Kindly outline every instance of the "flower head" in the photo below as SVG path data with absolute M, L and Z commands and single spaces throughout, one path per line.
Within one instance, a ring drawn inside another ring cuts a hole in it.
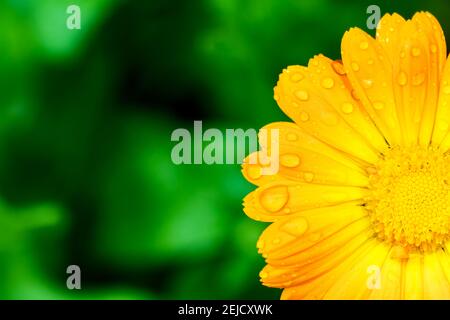
M 450 299 L 450 63 L 446 56 L 445 38 L 437 20 L 429 12 L 418 12 L 408 21 L 397 14 L 385 15 L 380 21 L 375 39 L 356 27 L 347 31 L 342 38 L 342 60 L 333 61 L 321 55 L 313 57 L 307 66 L 291 66 L 283 71 L 274 90 L 274 97 L 280 107 L 294 122 L 279 122 L 266 125 L 266 131 L 278 129 L 280 170 L 274 175 L 266 176 L 259 173 L 267 164 L 244 161 L 243 172 L 245 178 L 259 187 L 244 199 L 244 212 L 253 219 L 272 223 L 262 234 L 257 245 L 267 264 L 260 274 L 263 284 L 272 287 L 283 288 L 282 299 Z M 376 286 L 372 286 L 371 270 L 379 270 Z M 261 139 L 262 149 L 270 153 L 271 143 Z

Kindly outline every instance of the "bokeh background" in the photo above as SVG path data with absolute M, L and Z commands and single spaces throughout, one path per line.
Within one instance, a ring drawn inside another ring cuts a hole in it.
M 239 165 L 173 165 L 169 154 L 175 143 L 170 141 L 171 132 L 178 127 L 193 130 L 193 120 L 202 120 L 204 128 L 259 128 L 272 121 L 287 120 L 273 101 L 273 87 L 282 68 L 292 64 L 304 64 L 316 53 L 338 59 L 341 36 L 348 27 L 358 26 L 366 30 L 367 5 L 378 4 L 383 13 L 395 11 L 409 17 L 417 10 L 428 10 L 438 17 L 447 35 L 450 28 L 450 8 L 446 0 L 414 1 L 248 0 L 144 1 L 94 0 L 0 0 L 0 299 L 270 299 L 279 297 L 279 290 L 262 287 L 257 276 L 264 260 L 256 253 L 255 242 L 265 225 L 249 220 L 242 211 L 242 198 L 254 188 L 241 177 Z M 82 290 L 69 291 L 66 287 L 66 267 L 72 264 L 80 265 L 82 273 Z M 81 7 L 81 30 L 68 30 L 66 9 L 72 3 Z

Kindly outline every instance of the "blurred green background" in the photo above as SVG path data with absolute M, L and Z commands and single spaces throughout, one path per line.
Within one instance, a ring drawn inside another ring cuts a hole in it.
M 259 128 L 267 123 L 286 119 L 273 100 L 273 87 L 282 68 L 292 64 L 306 64 L 311 56 L 320 52 L 334 59 L 339 58 L 341 36 L 348 27 L 358 26 L 366 30 L 367 5 L 378 4 L 383 13 L 396 11 L 409 18 L 417 10 L 428 10 L 437 16 L 448 36 L 450 11 L 447 1 L 371 1 L 291 0 L 287 1 L 265 0 L 131 1 L 104 0 L 0 0 L 0 299 L 270 299 L 279 297 L 280 291 L 261 286 L 257 275 L 264 263 L 255 248 L 256 239 L 266 225 L 249 220 L 242 211 L 242 198 L 254 188 L 241 177 L 239 165 L 174 165 L 169 156 L 174 143 L 170 141 L 171 131 L 181 127 L 193 130 L 193 120 L 203 120 L 203 128 Z M 82 273 L 82 291 L 66 289 L 66 267 L 72 264 L 80 265 Z M 68 30 L 66 9 L 72 3 L 81 7 L 81 30 Z

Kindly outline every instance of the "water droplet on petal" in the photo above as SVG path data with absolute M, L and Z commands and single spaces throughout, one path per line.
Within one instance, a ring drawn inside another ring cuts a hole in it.
M 448 85 L 443 88 L 443 92 L 446 94 L 450 94 L 450 86 Z
M 384 108 L 384 103 L 382 102 L 375 102 L 374 101 L 373 106 L 376 110 L 380 110 Z
M 309 116 L 308 113 L 307 113 L 303 111 L 304 112 L 301 112 L 300 116 L 300 120 L 304 122 L 305 122 L 309 120 Z
M 425 74 L 423 72 L 419 72 L 421 73 L 418 73 L 413 76 L 412 83 L 414 86 L 418 86 L 422 84 L 424 82 L 425 78 Z
M 263 191 L 260 197 L 260 202 L 263 207 L 268 211 L 272 212 L 276 212 L 282 209 L 286 204 L 289 198 L 288 190 L 286 186 L 275 186 L 267 189 Z
M 405 72 L 401 71 L 398 76 L 397 80 L 399 85 L 404 86 L 407 84 L 407 76 Z
M 290 141 L 297 141 L 298 137 L 295 133 L 288 133 L 286 137 L 287 140 Z
M 278 244 L 282 241 L 278 238 L 275 238 L 272 242 L 274 244 Z
M 247 174 L 251 179 L 256 180 L 260 178 L 262 174 L 261 167 L 254 165 L 249 165 L 247 168 Z
M 368 48 L 369 46 L 368 42 L 366 41 L 362 41 L 364 42 L 361 42 L 359 46 L 360 48 L 360 49 L 364 50 Z
M 295 83 L 298 82 L 304 78 L 304 76 L 302 74 L 298 73 L 294 73 L 291 77 L 291 81 Z
M 281 156 L 280 160 L 281 164 L 285 167 L 293 168 L 298 166 L 300 163 L 300 158 L 295 154 L 285 154 Z
M 420 48 L 414 47 L 411 50 L 411 55 L 415 57 L 419 56 L 421 52 Z
M 352 113 L 353 109 L 353 104 L 348 102 L 344 102 L 346 103 L 343 103 L 342 108 L 342 112 L 346 114 L 348 114 Z
M 373 59 L 369 59 L 367 63 L 370 65 L 373 65 L 374 61 Z
M 321 83 L 324 88 L 329 89 L 333 87 L 334 85 L 334 81 L 333 79 L 328 77 L 329 78 L 324 78 Z
M 364 79 L 363 81 L 362 79 L 362 84 L 363 88 L 368 89 L 372 87 L 373 85 L 373 80 L 371 79 Z
M 338 74 L 341 75 L 345 75 L 346 73 L 343 66 L 340 62 L 336 61 L 333 61 L 332 66 L 333 70 Z
M 297 217 L 290 219 L 280 227 L 280 230 L 285 232 L 295 237 L 298 237 L 302 235 L 307 231 L 308 227 L 308 221 L 303 217 Z
M 430 47 L 430 49 L 432 53 L 436 53 L 437 51 L 437 46 L 434 44 L 433 43 Z
M 355 92 L 357 91 L 353 89 L 351 92 L 352 97 L 356 100 L 359 101 L 360 99 L 360 98 L 357 92 Z
M 274 100 L 277 101 L 278 101 L 280 97 L 278 96 L 280 95 L 274 94 Z
M 358 64 L 359 63 L 353 62 L 351 63 L 351 67 L 353 71 L 359 71 L 360 68 Z
M 302 101 L 305 101 L 309 99 L 309 95 L 308 95 L 307 91 L 303 90 L 299 90 L 295 92 L 296 97 Z
M 314 174 L 310 172 L 305 172 L 303 175 L 305 181 L 308 182 L 312 182 L 314 177 Z
M 270 275 L 265 271 L 261 271 L 260 274 L 259 273 L 261 279 L 264 279 L 268 277 Z

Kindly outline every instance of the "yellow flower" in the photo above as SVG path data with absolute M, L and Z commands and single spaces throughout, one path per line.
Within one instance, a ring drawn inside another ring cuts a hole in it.
M 385 15 L 380 22 L 375 39 L 358 28 L 352 28 L 344 34 L 342 41 L 342 61 L 333 61 L 321 55 L 312 58 L 307 67 L 291 66 L 283 71 L 274 90 L 274 97 L 280 107 L 295 123 L 279 122 L 266 125 L 265 130 L 277 129 L 279 134 L 279 172 L 273 175 L 262 175 L 261 171 L 268 163 L 250 163 L 249 158 L 244 161 L 243 175 L 258 188 L 244 199 L 244 212 L 253 219 L 273 223 L 262 233 L 257 246 L 267 264 L 260 274 L 263 284 L 270 287 L 284 288 L 281 299 L 450 299 L 450 60 L 446 60 L 446 44 L 440 24 L 430 13 L 420 12 L 407 22 L 399 14 Z M 261 138 L 262 151 L 270 154 L 271 142 Z

